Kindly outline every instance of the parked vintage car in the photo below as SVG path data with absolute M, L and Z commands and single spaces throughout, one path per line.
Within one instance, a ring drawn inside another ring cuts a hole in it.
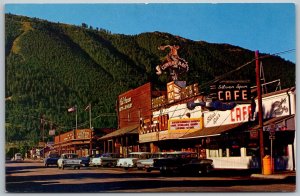
M 92 161 L 94 158 L 97 158 L 101 156 L 103 154 L 93 154 L 95 155 L 91 155 L 90 158 L 90 164 L 89 162 L 90 166 Z
M 117 165 L 115 166 L 119 167 L 123 167 L 126 170 L 130 169 L 128 168 L 133 168 L 137 166 L 137 161 L 140 159 L 145 159 L 150 158 L 148 157 L 152 154 L 149 152 L 131 152 L 133 153 L 129 153 L 129 157 L 125 158 L 121 158 L 117 160 Z
M 78 158 L 78 155 L 73 153 L 65 153 L 67 154 L 62 154 L 60 158 L 59 158 L 57 162 L 59 170 L 60 168 L 64 169 L 66 167 L 73 167 L 75 169 L 80 169 L 80 168 L 82 165 L 82 160 Z
M 114 153 L 106 153 L 104 154 L 103 154 L 99 157 L 93 158 L 91 162 L 90 161 L 90 165 L 95 166 L 103 166 L 112 167 L 116 166 L 117 162 L 118 159 L 124 156 L 120 155 L 122 154 Z
M 85 166 L 86 167 L 88 167 L 90 164 L 90 158 L 91 160 L 90 156 L 82 156 L 84 157 L 80 157 L 80 158 L 82 162 L 81 164 Z
M 23 160 L 22 154 L 20 153 L 15 153 L 14 157 L 12 159 L 13 161 L 17 161 L 18 162 Z
M 151 153 L 150 157 L 147 159 L 141 159 L 137 160 L 137 167 L 139 170 L 144 169 L 148 172 L 151 172 L 154 168 L 153 169 L 154 159 L 157 159 L 165 157 L 167 154 L 167 152 L 154 152 L 156 153 Z
M 209 159 L 198 158 L 196 153 L 192 152 L 171 152 L 173 153 L 168 153 L 166 157 L 158 159 L 154 159 L 153 169 L 157 169 L 160 170 L 160 173 L 163 174 L 174 172 L 178 172 L 187 174 L 190 173 L 197 174 L 208 173 L 214 168 L 213 164 L 213 160 Z
M 50 165 L 56 165 L 57 167 L 57 162 L 59 158 L 60 158 L 58 154 L 50 154 L 44 159 L 44 163 L 45 167 L 48 167 Z

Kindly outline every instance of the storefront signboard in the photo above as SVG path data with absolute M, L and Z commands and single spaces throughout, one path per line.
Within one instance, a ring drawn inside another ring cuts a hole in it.
M 82 130 L 77 130 L 76 135 L 76 139 L 90 139 L 91 131 L 90 129 L 84 129 Z
M 264 113 L 263 115 L 264 119 L 272 118 L 273 117 L 277 117 L 281 116 L 290 115 L 290 109 L 289 96 L 286 94 L 288 93 L 282 93 L 275 96 L 274 96 L 263 98 L 263 103 Z M 258 109 L 256 106 L 256 113 Z M 292 104 L 291 106 L 293 107 Z M 256 102 L 257 104 L 257 101 Z
M 257 107 L 254 107 L 249 104 L 239 104 L 231 110 L 225 111 L 210 111 L 204 113 L 204 127 L 209 127 L 225 125 L 231 124 L 251 121 L 255 120 L 257 113 Z M 264 110 L 263 118 L 266 119 L 277 117 L 290 115 L 290 107 L 295 107 L 289 101 L 289 96 L 286 91 L 282 93 L 278 92 L 280 93 L 270 96 L 263 97 L 262 102 Z M 276 127 L 277 131 L 278 129 L 283 130 L 285 126 L 277 124 Z M 252 110 L 256 110 L 253 112 L 254 118 L 252 118 Z M 269 128 L 265 126 L 264 131 Z M 257 106 L 257 99 L 256 104 Z
M 125 97 L 121 97 L 119 101 L 120 106 L 119 107 L 119 111 L 121 111 L 132 108 L 132 98 L 130 97 L 123 96 Z
M 225 125 L 239 123 L 244 122 L 248 122 L 251 117 L 251 105 L 249 104 L 240 104 L 242 105 L 238 105 L 231 110 L 223 111 L 213 111 L 204 113 L 204 127 L 209 127 Z
M 202 128 L 202 123 L 200 118 L 195 118 L 197 119 L 183 119 L 169 120 L 169 129 L 170 131 L 181 130 L 198 130 Z
M 221 81 L 211 86 L 211 95 L 216 99 L 223 102 L 242 102 L 249 101 L 251 98 L 250 81 L 246 80 L 239 80 L 237 81 Z

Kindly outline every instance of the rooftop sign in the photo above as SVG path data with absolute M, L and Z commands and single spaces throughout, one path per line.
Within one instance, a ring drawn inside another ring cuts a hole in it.
M 211 86 L 211 94 L 213 98 L 222 102 L 241 102 L 250 101 L 251 99 L 250 81 L 248 80 L 240 80 L 236 81 L 222 81 L 215 84 Z
M 187 61 L 182 58 L 179 57 L 177 51 L 180 47 L 176 45 L 170 46 L 172 45 L 164 45 L 166 46 L 161 46 L 157 48 L 160 50 L 164 50 L 169 47 L 170 51 L 161 65 L 157 65 L 156 68 L 156 73 L 157 75 L 161 75 L 163 71 L 167 70 L 168 69 L 172 78 L 173 81 L 177 81 L 179 75 L 187 72 L 189 68 L 188 63 Z

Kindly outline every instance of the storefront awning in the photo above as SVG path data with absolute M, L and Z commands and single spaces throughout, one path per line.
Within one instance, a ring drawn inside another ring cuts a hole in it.
M 204 137 L 217 136 L 224 132 L 234 129 L 241 126 L 242 125 L 246 123 L 237 123 L 235 124 L 225 125 L 213 127 L 209 127 L 205 128 L 199 130 L 183 136 L 178 139 L 188 139 L 199 138 Z
M 99 139 L 99 140 L 103 140 L 119 136 L 123 135 L 132 134 L 138 134 L 138 129 L 139 125 L 131 125 L 133 126 L 129 126 L 124 128 L 119 129 L 104 136 L 100 138 Z
M 279 128 L 283 130 L 295 130 L 295 118 L 294 120 L 295 115 L 289 115 L 287 116 L 275 117 L 264 121 L 263 126 L 266 127 L 273 125 L 277 125 L 281 124 L 281 126 L 276 126 L 274 127 Z M 257 125 L 253 127 L 250 129 L 253 130 L 259 129 L 259 125 Z

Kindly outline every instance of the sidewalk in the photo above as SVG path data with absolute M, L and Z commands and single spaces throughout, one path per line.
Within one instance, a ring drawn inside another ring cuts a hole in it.
M 249 177 L 253 178 L 257 178 L 270 179 L 285 179 L 289 177 L 296 177 L 296 171 L 275 171 L 274 173 L 269 175 L 259 174 L 253 174 Z

